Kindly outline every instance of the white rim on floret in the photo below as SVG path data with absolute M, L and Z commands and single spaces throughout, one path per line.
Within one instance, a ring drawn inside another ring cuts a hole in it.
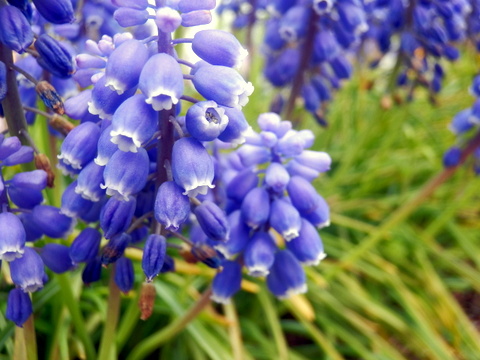
M 282 235 L 286 241 L 290 241 L 295 238 L 299 236 L 299 229 L 295 228 L 290 228 L 282 232 Z
M 241 93 L 238 95 L 238 99 L 236 103 L 235 108 L 240 109 L 244 106 L 249 102 L 249 96 L 253 94 L 254 88 L 253 84 L 249 81 L 243 88 Z
M 105 156 L 98 155 L 98 156 L 94 158 L 95 165 L 96 164 L 100 166 L 104 166 L 108 163 L 109 159 L 109 157 Z
M 77 185 L 74 190 L 77 194 L 81 195 L 81 197 L 85 199 L 93 202 L 97 202 L 101 199 L 100 198 L 96 192 L 90 191 L 91 190 L 87 187 Z
M 197 183 L 184 187 L 185 191 L 184 193 L 183 191 L 183 195 L 186 195 L 190 197 L 195 197 L 200 194 L 201 195 L 206 195 L 208 191 L 208 189 L 211 189 L 215 187 L 215 185 L 208 183 L 203 184 L 197 182 Z
M 267 276 L 270 272 L 268 268 L 266 266 L 262 265 L 254 265 L 256 266 L 247 267 L 248 273 L 248 275 L 255 277 L 263 277 Z
M 124 129 L 118 129 L 116 130 L 111 130 L 110 134 L 111 138 L 110 141 L 118 146 L 119 150 L 125 152 L 129 152 L 138 153 L 138 148 L 142 145 L 141 141 L 137 138 L 137 134 L 136 134 Z
M 107 76 L 105 87 L 107 87 L 111 90 L 116 92 L 118 95 L 122 95 L 127 89 L 126 90 L 127 85 L 118 79 Z
M 111 120 L 113 114 L 108 114 L 102 109 L 97 108 L 95 104 L 91 101 L 89 102 L 88 103 L 88 110 L 91 114 L 96 115 L 97 115 L 101 118 L 99 119 Z
M 11 245 L 9 246 L 4 246 L 2 250 L 2 253 L 0 253 L 0 260 L 10 262 L 14 260 L 23 256 L 24 252 L 24 248 L 19 246 Z
M 33 282 L 25 284 L 23 284 L 20 286 L 24 292 L 34 292 L 42 288 L 43 288 L 43 283 L 40 279 L 40 282 Z
M 226 297 L 213 293 L 210 297 L 210 299 L 218 303 L 224 304 L 228 304 L 231 302 L 231 298 L 230 297 Z
M 74 169 L 82 169 L 81 163 L 77 160 L 70 154 L 66 153 L 68 154 L 60 153 L 62 154 L 57 155 L 57 158 L 67 165 L 71 166 Z
M 327 254 L 324 252 L 320 252 L 316 258 L 312 260 L 309 260 L 301 262 L 303 265 L 308 266 L 314 266 L 318 265 L 321 261 L 327 257 Z
M 328 227 L 330 224 L 330 219 L 327 220 L 321 223 L 316 226 L 319 230 L 320 229 L 324 227 Z
M 306 282 L 296 287 L 288 289 L 286 293 L 284 295 L 276 296 L 280 299 L 287 299 L 294 295 L 306 293 L 308 289 Z
M 242 47 L 239 51 L 239 53 L 235 62 L 234 68 L 238 68 L 242 65 L 244 60 L 245 60 L 249 53 L 248 50 Z
M 128 201 L 129 199 L 129 193 L 126 194 L 124 189 L 119 185 L 121 184 L 111 184 L 106 182 L 105 184 L 100 184 L 101 189 L 106 189 L 106 194 L 110 196 L 114 196 L 116 198 L 124 201 Z
M 218 251 L 228 260 L 232 260 L 234 255 L 235 255 L 234 253 L 230 253 L 227 247 L 223 244 L 219 244 L 214 246 L 214 249 Z
M 166 110 L 170 110 L 173 105 L 177 104 L 179 100 L 176 96 L 174 92 L 162 89 L 159 91 L 149 95 L 151 96 L 145 99 L 145 103 L 152 105 L 153 109 L 157 111 Z

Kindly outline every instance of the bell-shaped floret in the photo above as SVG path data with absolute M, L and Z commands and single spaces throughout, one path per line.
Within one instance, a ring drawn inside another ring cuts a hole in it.
M 244 221 L 250 228 L 256 229 L 266 223 L 269 218 L 270 212 L 270 197 L 266 188 L 262 187 L 258 187 L 249 191 L 242 203 L 241 208 L 241 213 Z
M 88 109 L 90 113 L 94 115 L 98 115 L 102 119 L 111 119 L 114 113 L 119 106 L 123 102 L 134 94 L 137 88 L 130 89 L 124 92 L 120 95 L 115 91 L 111 90 L 106 84 L 106 76 L 102 76 L 95 84 L 92 91 L 91 99 L 88 103 Z
M 169 181 L 161 184 L 157 192 L 154 208 L 155 219 L 161 224 L 164 225 L 167 230 L 177 231 L 182 224 L 187 221 L 190 213 L 190 202 L 188 196 L 183 194 L 183 190 L 173 181 Z
M 71 259 L 74 263 L 86 262 L 93 259 L 97 256 L 102 236 L 99 231 L 93 228 L 86 228 L 75 238 L 71 245 L 69 249 L 69 255 Z
M 228 32 L 219 30 L 201 30 L 195 34 L 192 43 L 192 50 L 202 59 L 213 65 L 218 65 L 230 67 L 236 67 L 240 66 L 245 58 L 248 54 L 248 50 L 244 49 L 234 35 Z
M 100 214 L 100 225 L 104 233 L 105 238 L 110 239 L 116 235 L 121 233 L 127 230 L 133 218 L 136 204 L 136 201 L 134 197 L 129 197 L 126 201 L 111 197 L 103 207 Z
M 140 41 L 133 39 L 124 42 L 113 51 L 109 57 L 108 60 L 105 72 L 105 85 L 120 95 L 124 93 L 127 90 L 137 86 L 140 74 L 149 56 L 147 47 Z
M 43 200 L 42 190 L 47 186 L 47 173 L 42 170 L 35 170 L 33 171 L 25 172 L 16 174 L 9 182 L 9 186 L 8 193 L 10 198 L 13 203 L 22 208 L 30 209 L 41 203 Z
M 65 189 L 62 195 L 60 212 L 65 215 L 69 217 L 82 217 L 88 213 L 92 208 L 95 203 L 82 197 L 80 194 L 76 193 L 77 181 L 74 181 Z
M 25 246 L 25 251 L 22 257 L 16 259 L 10 263 L 10 269 L 12 281 L 25 292 L 33 292 L 43 287 L 43 280 L 45 276 L 44 264 L 41 258 L 34 249 Z
M 238 109 L 232 108 L 224 108 L 226 117 L 228 118 L 228 124 L 225 129 L 218 137 L 219 140 L 230 143 L 233 145 L 238 145 L 244 143 L 246 134 L 251 130 L 251 128 L 246 119 L 242 111 Z
M 315 210 L 319 205 L 320 201 L 316 189 L 312 186 L 310 182 L 302 177 L 298 176 L 293 176 L 290 181 L 287 187 L 288 193 L 292 203 L 299 212 L 303 215 L 311 212 Z
M 111 137 L 110 133 L 112 126 L 110 125 L 104 129 L 99 138 L 97 146 L 97 155 L 94 160 L 95 163 L 100 166 L 105 166 L 108 162 L 112 155 L 118 150 L 118 146 L 110 141 Z
M 132 261 L 126 257 L 121 257 L 116 263 L 114 278 L 115 283 L 122 292 L 126 294 L 133 288 L 134 280 L 134 270 Z
M 75 266 L 71 259 L 69 255 L 69 247 L 61 244 L 49 243 L 44 246 L 40 251 L 40 255 L 45 265 L 51 270 L 55 273 L 60 274 L 70 270 Z
M 145 102 L 146 98 L 141 94 L 136 94 L 122 103 L 115 112 L 112 119 L 112 124 L 110 130 L 111 142 L 118 145 L 118 147 L 121 151 L 125 151 L 137 152 L 139 148 L 145 145 L 153 136 L 157 128 L 157 120 L 158 116 L 157 112 L 152 109 L 152 107 Z
M 240 290 L 242 275 L 241 269 L 241 265 L 234 261 L 222 261 L 222 271 L 218 272 L 213 280 L 212 287 L 212 292 L 211 299 L 218 303 L 228 304 L 230 302 L 230 298 L 237 292 Z
M 147 62 L 141 71 L 139 82 L 139 87 L 146 97 L 146 102 L 151 105 L 157 111 L 164 110 L 170 110 L 172 106 L 177 104 L 184 91 L 183 76 L 179 63 L 171 56 L 164 53 L 153 55 Z
M 74 11 L 71 0 L 32 0 L 36 8 L 41 15 L 48 21 L 54 24 L 59 24 L 72 23 L 75 19 L 74 15 Z
M 75 221 L 71 218 L 61 213 L 59 209 L 55 207 L 47 205 L 38 205 L 33 209 L 32 213 L 34 217 L 35 222 L 41 231 L 46 235 L 53 238 L 63 238 L 67 236 L 70 232 L 75 224 Z
M 106 266 L 110 264 L 114 263 L 123 256 L 125 250 L 131 241 L 131 237 L 128 233 L 123 233 L 117 235 L 112 238 L 102 250 L 101 261 L 102 265 Z
M 100 187 L 100 185 L 103 181 L 103 177 L 104 167 L 98 165 L 93 161 L 92 161 L 82 169 L 78 176 L 77 180 L 77 184 L 75 188 L 75 192 L 80 195 L 85 199 L 95 202 L 99 201 L 105 194 L 105 190 Z
M 300 263 L 292 253 L 288 250 L 281 250 L 276 253 L 274 263 L 270 270 L 270 272 L 267 277 L 267 285 L 270 291 L 277 297 L 281 299 L 284 299 L 296 294 L 304 293 L 307 291 L 306 278 L 305 273 Z
M 282 38 L 289 42 L 295 42 L 299 40 L 305 36 L 311 14 L 311 10 L 310 7 L 302 5 L 298 5 L 291 8 L 282 16 L 280 24 L 279 32 Z
M 8 5 L 2 5 L 0 8 L 0 42 L 18 53 L 22 53 L 32 44 L 34 37 L 30 24 L 22 12 L 14 6 Z
M 24 253 L 26 234 L 24 227 L 20 219 L 12 213 L 4 212 L 0 214 L 0 260 L 9 261 L 13 261 L 14 259 L 22 257 Z
M 161 271 L 164 264 L 165 259 L 166 255 L 166 241 L 165 237 L 156 234 L 152 234 L 147 238 L 143 252 L 142 263 L 142 268 L 145 274 L 147 282 L 151 282 Z
M 65 164 L 71 166 L 75 169 L 81 169 L 95 157 L 97 150 L 97 143 L 100 136 L 100 128 L 94 123 L 90 122 L 86 122 L 79 125 L 72 130 L 66 137 L 61 146 L 60 155 L 56 156 Z
M 303 217 L 311 223 L 318 228 L 322 228 L 330 225 L 330 215 L 329 206 L 323 197 L 317 194 L 316 197 L 316 201 L 318 201 L 318 205 L 313 211 L 303 214 Z
M 229 119 L 225 113 L 225 109 L 219 106 L 213 101 L 202 101 L 204 102 L 199 102 L 190 107 L 186 114 L 185 121 L 185 125 L 190 135 L 200 141 L 211 141 L 215 139 L 224 131 L 228 124 Z
M 98 256 L 97 257 L 93 259 L 88 261 L 82 273 L 82 280 L 84 284 L 88 285 L 99 280 L 100 280 L 101 276 L 102 265 L 101 258 L 102 257 Z
M 191 138 L 181 138 L 174 143 L 172 154 L 172 172 L 174 181 L 185 190 L 184 194 L 194 198 L 197 194 L 206 194 L 209 188 L 214 188 L 212 182 L 214 178 L 214 165 L 212 157 L 208 153 L 204 146 L 198 140 Z
M 3 101 L 6 96 L 7 92 L 7 71 L 5 63 L 4 63 L 0 61 L 0 101 Z
M 29 317 L 33 312 L 32 303 L 29 294 L 25 292 L 18 288 L 13 288 L 9 293 L 7 302 L 7 306 L 5 316 L 8 320 L 13 321 L 18 327 L 22 327 Z
M 236 254 L 240 253 L 244 249 L 248 242 L 250 229 L 248 227 L 244 222 L 241 216 L 241 210 L 237 210 L 228 215 L 228 219 L 230 227 L 230 232 L 228 240 L 219 244 L 214 246 L 216 250 L 223 254 L 225 258 L 232 259 Z
M 40 66 L 54 75 L 60 78 L 68 78 L 75 72 L 75 66 L 72 54 L 58 41 L 46 34 L 43 34 L 39 36 L 34 45 L 39 55 L 37 59 Z
M 254 88 L 251 82 L 247 83 L 238 72 L 231 68 L 223 66 L 211 65 L 206 64 L 198 68 L 193 77 L 193 83 L 197 91 L 208 100 L 212 100 L 221 105 L 240 109 L 248 103 L 248 98 L 253 92 Z
M 265 276 L 269 274 L 270 269 L 274 262 L 275 254 L 277 247 L 271 235 L 266 232 L 256 232 L 253 237 L 249 241 L 244 252 L 244 259 L 245 265 L 248 271 L 249 275 L 258 277 L 261 276 Z
M 298 236 L 301 225 L 301 218 L 299 213 L 295 207 L 284 198 L 280 198 L 272 201 L 269 221 L 271 226 L 288 241 Z
M 272 162 L 268 167 L 265 174 L 265 182 L 267 186 L 277 194 L 282 194 L 286 188 L 290 180 L 290 176 L 287 171 L 283 165 L 277 162 Z
M 129 196 L 140 192 L 144 187 L 146 183 L 149 170 L 149 160 L 147 152 L 144 148 L 139 148 L 137 153 L 130 152 L 116 151 L 112 156 L 105 167 L 104 174 L 104 184 L 99 185 L 104 189 L 106 189 L 107 194 L 124 200 L 128 200 Z
M 175 10 L 168 6 L 163 6 L 165 7 L 158 8 L 155 15 L 155 22 L 158 28 L 161 32 L 168 33 L 174 32 L 182 23 L 182 18 L 180 14 Z
M 205 234 L 211 239 L 217 241 L 224 241 L 228 240 L 229 236 L 229 224 L 226 216 L 223 210 L 219 208 L 216 204 L 210 201 L 206 200 L 201 203 L 200 205 L 195 208 L 194 212 L 201 227 Z
M 317 230 L 309 221 L 302 219 L 302 226 L 299 233 L 299 236 L 286 243 L 287 247 L 303 265 L 316 265 L 326 257 L 324 250 L 322 241 Z
M 250 169 L 245 169 L 237 174 L 232 180 L 228 183 L 226 191 L 228 197 L 236 201 L 241 202 L 245 197 L 253 188 L 257 187 L 259 180 L 257 174 Z

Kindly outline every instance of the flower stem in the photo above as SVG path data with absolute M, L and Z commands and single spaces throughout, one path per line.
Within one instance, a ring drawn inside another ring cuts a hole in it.
M 101 340 L 98 358 L 100 360 L 107 360 L 117 357 L 111 355 L 116 345 L 115 341 L 116 329 L 119 317 L 120 303 L 120 291 L 114 280 L 115 264 L 114 264 L 111 271 L 109 283 L 109 294 L 107 308 L 107 315 Z
M 470 141 L 462 151 L 461 158 L 457 166 L 446 168 L 441 172 L 432 178 L 418 193 L 389 216 L 377 230 L 369 234 L 367 238 L 362 241 L 361 245 L 357 247 L 340 260 L 337 264 L 326 270 L 324 276 L 326 281 L 330 281 L 344 269 L 349 267 L 357 260 L 362 257 L 365 253 L 376 245 L 379 241 L 383 239 L 388 232 L 414 212 L 429 196 L 433 194 L 435 190 L 452 176 L 455 172 L 466 160 L 480 144 L 480 130 Z
M 223 306 L 226 315 L 230 323 L 229 326 L 229 335 L 234 357 L 235 360 L 240 360 L 244 359 L 243 343 L 241 333 L 238 316 L 235 306 L 232 299 L 230 303 Z
M 302 87 L 304 78 L 304 70 L 308 68 L 314 44 L 314 39 L 316 31 L 316 26 L 318 18 L 318 15 L 313 11 L 310 17 L 306 36 L 303 42 L 303 45 L 301 49 L 301 57 L 297 71 L 295 77 L 293 81 L 291 90 L 290 95 L 287 101 L 284 118 L 292 120 L 292 116 L 296 99 L 298 96 Z
M 12 50 L 0 42 L 0 59 L 6 66 L 6 72 L 7 93 L 5 98 L 1 103 L 3 108 L 9 131 L 12 136 L 17 136 L 24 145 L 28 145 L 27 140 L 23 134 L 22 130 L 27 131 L 27 124 L 24 113 L 18 90 L 16 78 L 16 73 L 12 67 L 13 61 Z
M 24 324 L 23 333 L 25 340 L 26 352 L 28 360 L 38 360 L 37 351 L 36 334 L 34 324 L 33 313 L 27 320 Z
M 199 299 L 182 317 L 178 318 L 167 326 L 162 330 L 148 337 L 138 344 L 126 360 L 138 360 L 142 359 L 159 347 L 159 345 L 167 341 L 184 329 L 189 324 L 210 302 L 210 296 L 212 292 L 212 288 L 208 288 L 201 296 Z

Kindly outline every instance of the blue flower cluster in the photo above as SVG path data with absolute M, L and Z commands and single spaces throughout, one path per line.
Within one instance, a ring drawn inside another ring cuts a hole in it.
M 317 265 L 325 256 L 322 242 L 317 229 L 329 225 L 329 208 L 323 197 L 319 195 L 311 183 L 320 174 L 329 170 L 331 162 L 329 154 L 307 149 L 313 145 L 314 136 L 310 130 L 294 131 L 290 121 L 282 121 L 276 113 L 266 113 L 259 116 L 258 121 L 261 133 L 250 133 L 245 144 L 235 151 L 227 155 L 219 154 L 219 164 L 222 176 L 223 192 L 227 214 L 226 231 L 219 236 L 192 230 L 192 239 L 197 246 L 206 245 L 216 249 L 221 259 L 222 272 L 218 273 L 214 279 L 212 300 L 225 303 L 240 287 L 242 264 L 251 276 L 266 277 L 267 284 L 271 292 L 279 298 L 283 298 L 306 291 L 305 274 L 301 265 Z M 201 218 L 196 211 L 201 226 Z
M 454 167 L 460 164 L 464 156 L 462 149 L 466 148 L 467 144 L 471 141 L 474 136 L 478 136 L 478 132 L 480 129 L 480 75 L 477 75 L 473 80 L 470 90 L 471 95 L 477 98 L 471 107 L 461 111 L 455 115 L 449 127 L 452 132 L 456 135 L 456 144 L 446 151 L 443 158 L 443 163 L 445 167 Z M 476 145 L 474 148 L 468 150 L 472 150 L 473 158 L 473 168 L 476 174 L 480 174 L 480 145 Z
M 408 96 L 412 96 L 413 88 L 419 85 L 425 87 L 430 90 L 432 94 L 440 91 L 444 74 L 440 59 L 455 60 L 459 57 L 459 50 L 455 47 L 456 43 L 463 41 L 468 37 L 468 25 L 469 16 L 472 12 L 472 1 L 464 0 L 442 1 L 426 1 L 376 0 L 369 3 L 367 7 L 368 19 L 370 28 L 365 38 L 373 40 L 381 54 L 388 54 L 394 47 L 398 54 L 398 70 L 400 70 L 397 81 L 398 86 L 409 86 L 411 90 Z M 395 47 L 394 37 L 399 37 L 399 47 Z M 374 60 L 374 64 L 378 62 L 380 58 Z M 473 21 L 478 23 L 478 19 Z
M 331 99 L 331 90 L 339 88 L 341 80 L 350 78 L 352 71 L 352 66 L 348 58 L 348 53 L 358 47 L 362 35 L 368 28 L 363 2 L 354 0 L 341 0 L 337 1 L 325 0 L 316 0 L 312 2 L 300 1 L 272 1 L 266 6 L 272 15 L 266 24 L 264 43 L 266 58 L 264 74 L 271 84 L 279 88 L 288 87 L 290 93 L 285 113 L 290 116 L 297 96 L 302 96 L 304 103 L 305 109 L 310 112 L 321 125 L 326 125 L 324 118 L 325 114 L 325 104 Z M 275 112 L 281 112 L 283 105 L 282 94 L 275 105 Z

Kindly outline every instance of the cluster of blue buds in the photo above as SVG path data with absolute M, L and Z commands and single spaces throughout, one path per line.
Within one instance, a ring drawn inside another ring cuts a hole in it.
M 44 235 L 54 238 L 64 238 L 74 225 L 74 220 L 61 214 L 57 208 L 41 204 L 43 200 L 42 191 L 48 184 L 48 173 L 42 170 L 18 172 L 8 180 L 4 176 L 9 173 L 7 167 L 28 163 L 34 160 L 34 153 L 31 147 L 21 145 L 18 137 L 6 137 L 0 136 L 0 260 L 9 264 L 12 282 L 16 286 L 10 293 L 8 300 L 6 317 L 20 326 L 25 322 L 32 311 L 32 304 L 28 293 L 42 288 L 46 278 L 44 267 L 45 265 L 55 272 L 63 272 L 72 268 L 72 262 L 67 259 L 58 261 L 58 256 L 62 260 L 67 247 L 59 244 L 48 244 L 42 248 L 26 247 L 27 243 L 36 241 Z
M 369 28 L 366 38 L 371 39 L 382 55 L 374 59 L 373 64 L 377 64 L 383 55 L 390 52 L 396 43 L 395 37 L 399 37 L 399 47 L 394 49 L 398 52 L 398 63 L 397 68 L 399 72 L 397 80 L 397 86 L 407 86 L 410 90 L 408 94 L 409 100 L 413 95 L 414 88 L 419 85 L 427 88 L 432 96 L 441 89 L 444 72 L 440 63 L 440 59 L 455 60 L 459 57 L 459 50 L 454 46 L 468 37 L 468 26 L 469 18 L 472 12 L 472 1 L 464 0 L 442 1 L 425 1 L 377 0 L 368 3 L 367 8 Z M 472 27 L 470 31 L 476 31 Z
M 350 78 L 352 71 L 352 66 L 348 58 L 348 52 L 358 47 L 362 35 L 368 28 L 363 2 L 355 0 L 345 0 L 285 1 L 278 0 L 269 2 L 266 9 L 271 12 L 271 17 L 266 24 L 264 43 L 266 57 L 264 74 L 272 85 L 279 88 L 289 88 L 289 97 L 286 106 L 287 117 L 291 115 L 295 101 L 298 96 L 303 97 L 305 109 L 310 112 L 321 125 L 327 125 L 324 119 L 326 110 L 325 105 L 330 99 L 332 89 L 337 89 L 340 85 L 341 80 Z M 272 107 L 273 111 L 280 113 L 284 106 L 284 98 L 280 93 Z
M 276 113 L 266 113 L 259 116 L 258 121 L 260 133 L 251 132 L 247 137 L 246 143 L 237 150 L 227 155 L 219 154 L 219 164 L 222 176 L 221 180 L 227 218 L 225 228 L 229 229 L 227 235 L 214 236 L 203 231 L 192 231 L 192 239 L 198 247 L 202 245 L 212 247 L 217 251 L 223 271 L 218 273 L 213 282 L 213 300 L 226 303 L 232 295 L 239 290 L 243 265 L 251 276 L 266 277 L 268 287 L 273 294 L 280 298 L 285 298 L 295 294 L 305 292 L 307 288 L 305 274 L 302 265 L 317 265 L 325 256 L 322 242 L 317 229 L 329 225 L 329 206 L 323 198 L 310 183 L 322 173 L 330 169 L 331 159 L 327 153 L 307 149 L 313 145 L 314 136 L 310 130 L 294 131 L 290 121 L 282 121 Z
M 257 15 L 257 11 L 261 11 L 265 10 L 267 5 L 269 1 L 267 0 L 223 0 L 216 8 L 217 13 L 222 16 L 226 13 L 230 13 L 233 14 L 233 20 L 231 26 L 235 29 L 241 29 L 256 22 Z
M 476 98 L 474 104 L 470 107 L 461 111 L 455 115 L 449 127 L 452 132 L 456 135 L 456 144 L 446 151 L 443 158 L 443 163 L 445 167 L 454 167 L 460 164 L 464 155 L 462 149 L 465 149 L 466 145 L 471 141 L 473 136 L 478 136 L 478 132 L 480 128 L 480 75 L 477 75 L 473 80 L 470 90 L 471 95 Z M 473 160 L 473 169 L 476 174 L 480 174 L 480 145 L 478 145 L 472 150 Z

